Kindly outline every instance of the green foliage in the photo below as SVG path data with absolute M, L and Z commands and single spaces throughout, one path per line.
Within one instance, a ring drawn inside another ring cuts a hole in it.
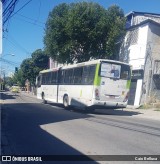
M 40 71 L 48 68 L 49 61 L 49 57 L 40 49 L 37 50 L 32 53 L 32 60 L 31 65 L 34 67 L 33 70 L 34 77 L 33 78 L 35 81 L 35 77 L 39 74 Z
M 92 58 L 96 59 L 97 58 L 112 58 L 117 52 L 118 47 L 116 43 L 120 37 L 124 34 L 124 30 L 125 20 L 123 12 L 118 6 L 112 6 L 107 10 L 105 9 L 97 3 L 89 2 L 80 2 L 68 4 L 64 3 L 57 6 L 50 13 L 46 25 L 44 41 L 46 51 L 49 56 L 61 63 L 69 63 L 86 61 Z
M 35 83 L 36 76 L 38 75 L 41 70 L 46 69 L 48 68 L 48 64 L 49 58 L 41 49 L 37 49 L 39 50 L 34 51 L 31 56 L 31 58 L 25 59 L 21 64 L 20 68 L 17 73 L 15 73 L 12 79 L 12 83 L 14 84 L 18 84 L 19 86 L 23 86 L 25 85 L 25 81 L 28 79 L 33 86 Z
M 27 79 L 30 81 L 32 82 L 30 83 L 33 83 L 35 78 L 34 71 L 34 64 L 32 60 L 32 58 L 30 58 L 23 60 L 23 61 L 20 67 L 22 73 L 22 77 L 24 81 L 24 84 Z

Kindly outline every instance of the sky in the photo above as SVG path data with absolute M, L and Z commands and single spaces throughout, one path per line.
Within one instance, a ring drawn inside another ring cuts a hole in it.
M 9 63 L 1 62 L 1 66 L 7 73 L 14 72 L 15 67 L 19 67 L 23 60 L 30 57 L 33 52 L 38 49 L 44 49 L 43 39 L 44 35 L 45 24 L 47 20 L 49 12 L 56 6 L 62 3 L 80 2 L 82 0 L 26 0 L 19 0 L 16 6 L 14 11 L 15 15 L 9 20 L 4 28 L 5 32 L 3 32 L 2 49 L 2 58 L 9 61 Z M 124 12 L 126 14 L 132 11 L 145 12 L 155 13 L 160 14 L 160 0 L 92 0 L 92 2 L 98 3 L 102 6 L 107 9 L 109 7 L 114 4 L 118 5 Z M 30 1 L 24 8 L 21 7 L 25 4 Z M 91 0 L 86 1 L 91 3 Z M 18 12 L 16 12 L 20 9 L 22 9 Z

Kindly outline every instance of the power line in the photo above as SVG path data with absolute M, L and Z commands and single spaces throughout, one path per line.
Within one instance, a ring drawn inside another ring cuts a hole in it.
M 13 42 L 9 39 L 6 37 L 5 38 L 6 40 L 14 46 L 18 48 L 22 51 L 26 53 L 27 54 L 32 54 L 30 52 L 23 47 L 14 39 L 13 38 L 12 36 Z
M 38 23 L 36 20 L 32 19 L 31 20 L 35 21 L 33 22 L 20 18 L 16 18 L 14 19 L 18 19 L 25 22 L 33 25 L 36 26 L 43 28 L 45 27 L 39 24 Z M 40 24 L 44 24 L 46 23 L 42 23 Z M 29 19 L 29 18 L 28 17 L 28 19 Z
M 3 13 L 3 18 L 4 22 L 3 20 L 3 25 L 11 18 L 15 15 L 27 5 L 33 0 L 30 0 L 26 3 L 19 9 L 14 13 L 13 12 L 15 8 L 16 3 L 20 0 L 12 0 L 6 8 Z M 7 13 L 7 17 L 6 15 Z
M 19 13 L 16 14 L 27 19 L 31 20 L 35 22 L 37 22 L 44 25 L 46 23 L 39 21 L 35 20 L 37 19 L 30 18 L 21 14 L 17 14 Z
M 7 63 L 14 66 L 19 66 L 20 63 L 15 62 L 11 61 L 1 58 L 0 57 L 0 61 L 6 63 Z
M 14 16 L 15 15 L 27 5 L 33 0 L 29 0 L 28 2 L 24 4 L 21 8 L 11 15 L 10 18 Z
M 41 0 L 37 0 L 39 1 L 39 7 L 37 20 L 39 20 L 40 13 L 41 7 Z
M 13 0 L 6 6 L 8 7 L 5 7 L 8 1 L 4 1 L 2 2 L 4 7 L 4 10 L 2 16 L 3 14 L 3 27 L 5 24 L 9 19 L 15 8 L 16 3 L 17 5 L 18 0 Z

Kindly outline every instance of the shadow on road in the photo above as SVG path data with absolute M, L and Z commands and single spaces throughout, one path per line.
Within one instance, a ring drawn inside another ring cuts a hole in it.
M 11 95 L 5 94 L 4 92 L 0 92 L 0 99 L 4 100 L 9 99 L 15 99 L 14 95 L 15 96 L 19 96 L 17 94 Z
M 86 111 L 88 110 L 84 110 L 73 107 L 69 107 L 71 108 L 67 109 L 73 112 L 76 112 L 82 114 L 87 114 L 85 115 L 89 114 L 104 115 L 109 115 L 124 116 L 130 116 L 135 115 L 142 114 L 142 113 L 134 111 L 127 111 L 125 108 L 125 110 L 120 108 L 116 109 L 118 108 L 115 109 L 114 107 L 94 107 L 95 109 L 94 111 L 90 110 Z M 47 103 L 50 105 L 55 107 L 59 107 L 65 110 L 62 104 L 52 103 Z
M 63 160 L 63 155 L 69 155 L 67 160 L 73 159 L 74 154 L 79 156 L 76 156 L 83 160 L 85 156 L 87 160 L 86 164 L 87 163 L 98 163 L 90 158 L 91 157 L 86 156 L 82 153 L 53 135 L 47 132 L 47 129 L 41 129 L 41 125 L 51 124 L 64 121 L 76 119 L 87 118 L 91 116 L 85 115 L 81 115 L 77 113 L 70 114 L 70 112 L 63 110 L 55 108 L 53 109 L 50 105 L 46 105 L 44 110 L 44 105 L 40 104 L 28 103 L 15 103 L 13 104 L 6 104 L 2 108 L 2 112 L 6 117 L 2 122 L 2 131 L 4 131 L 8 141 L 8 145 L 3 145 L 2 150 L 2 155 L 21 155 L 21 156 L 28 155 L 61 155 L 59 159 Z M 5 99 L 11 98 L 8 94 Z M 11 150 L 9 154 L 8 153 L 7 148 Z M 74 161 L 70 162 L 73 163 L 77 157 L 74 157 Z
M 62 155 L 62 161 L 63 159 L 63 155 L 81 155 L 83 160 L 84 154 L 70 145 L 64 142 L 58 138 L 54 135 L 54 128 L 52 136 L 45 127 L 48 124 L 54 124 L 60 122 L 73 120 L 78 119 L 83 119 L 94 117 L 90 112 L 87 112 L 72 108 L 68 111 L 63 108 L 63 105 L 52 103 L 46 105 L 38 103 L 33 103 L 33 101 L 30 103 L 11 103 L 5 104 L 2 109 L 2 114 L 6 117 L 2 121 L 2 131 L 5 131 L 8 141 L 9 145 L 5 145 L 5 149 L 10 147 L 11 151 L 9 155 L 23 155 L 21 156 L 28 155 Z M 136 115 L 141 113 L 135 112 L 129 112 L 121 110 L 107 109 L 96 109 L 92 114 L 103 115 L 108 115 L 127 116 Z M 16 95 L 8 95 L 3 92 L 2 99 L 15 99 L 14 96 Z M 87 163 L 97 163 L 96 161 L 92 161 L 92 160 L 89 156 Z M 2 155 L 8 155 L 6 151 L 2 151 Z
M 128 111 L 121 109 L 96 109 L 94 112 L 94 114 L 101 115 L 108 115 L 123 116 L 129 116 L 142 114 L 140 112 L 132 111 Z

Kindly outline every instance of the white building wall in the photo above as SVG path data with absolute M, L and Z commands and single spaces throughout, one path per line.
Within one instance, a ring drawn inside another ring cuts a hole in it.
M 138 35 L 138 39 L 137 44 L 131 45 L 129 48 L 130 51 L 129 56 L 129 65 L 130 63 L 133 67 L 133 70 L 138 69 L 143 69 L 145 61 L 146 49 L 147 43 L 148 27 L 149 29 L 148 25 L 148 24 L 141 27 L 139 27 Z
M 135 70 L 144 69 L 146 53 L 147 52 L 148 36 L 149 28 L 149 24 L 146 24 L 139 27 L 138 28 L 138 35 L 137 40 L 135 44 L 131 44 L 129 47 L 129 64 L 133 65 L 132 66 L 132 69 Z M 137 82 L 136 91 L 135 93 L 134 106 L 138 107 L 140 104 L 141 97 L 142 91 L 142 85 L 143 81 L 142 79 L 138 79 Z
M 141 91 L 143 90 L 141 90 L 142 86 L 142 79 L 138 79 L 140 80 L 137 80 L 137 86 L 135 95 L 134 106 L 138 107 L 140 104 Z

